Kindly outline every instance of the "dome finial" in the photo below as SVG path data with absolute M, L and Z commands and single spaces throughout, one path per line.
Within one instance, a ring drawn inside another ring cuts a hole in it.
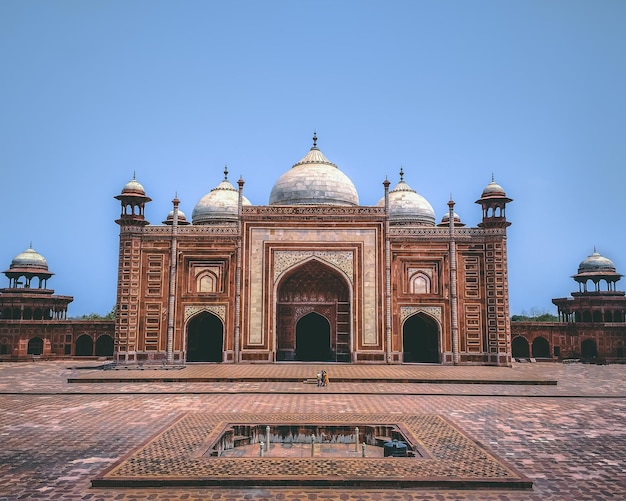
M 223 173 L 224 171 L 224 180 L 227 180 L 228 178 L 228 168 L 226 163 L 225 166 Z
M 492 171 L 491 182 L 494 183 L 495 181 L 494 173 Z
M 316 130 L 314 130 L 313 141 L 313 145 L 312 149 L 317 149 L 317 137 Z
M 400 180 L 402 183 L 403 179 L 403 176 L 404 174 L 402 165 L 401 164 L 400 173 L 399 171 L 400 176 Z
M 133 180 L 136 180 L 136 172 L 134 169 L 133 174 Z

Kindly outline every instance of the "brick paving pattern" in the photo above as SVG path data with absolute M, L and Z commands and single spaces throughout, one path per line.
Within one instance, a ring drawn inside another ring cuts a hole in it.
M 428 459 L 405 458 L 366 459 L 360 458 L 278 458 L 264 457 L 232 458 L 206 458 L 201 451 L 208 437 L 223 429 L 224 421 L 232 420 L 232 415 L 216 413 L 188 413 L 169 427 L 93 482 L 95 486 L 224 485 L 345 485 L 434 486 L 452 487 L 497 485 L 503 488 L 523 488 L 531 486 L 528 481 L 437 415 L 398 415 L 391 418 L 386 414 L 242 414 L 237 416 L 237 423 L 260 423 L 299 424 L 316 423 L 358 425 L 363 429 L 367 425 L 402 424 L 412 440 L 428 451 Z
M 607 366 L 548 364 L 518 364 L 512 369 L 497 369 L 529 380 L 533 378 L 558 380 L 558 386 L 542 385 L 402 383 L 332 383 L 332 373 L 338 368 L 330 365 L 331 384 L 326 389 L 295 382 L 118 383 L 68 384 L 66 380 L 96 371 L 81 368 L 95 362 L 62 362 L 0 364 L 0 500 L 29 499 L 140 500 L 299 500 L 303 501 L 446 500 L 593 500 L 626 499 L 626 366 Z M 234 416 L 248 413 L 285 414 L 440 415 L 534 482 L 531 491 L 427 489 L 314 488 L 305 487 L 93 488 L 90 481 L 185 413 L 217 413 Z M 416 366 L 415 371 L 424 371 L 452 379 L 457 368 Z M 462 368 L 475 379 L 487 378 L 485 368 Z M 392 366 L 365 368 L 378 378 Z M 281 365 L 270 367 L 280 372 Z

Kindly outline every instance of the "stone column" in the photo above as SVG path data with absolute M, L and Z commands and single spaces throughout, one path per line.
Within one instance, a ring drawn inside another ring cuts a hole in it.
M 166 353 L 166 362 L 173 365 L 173 345 L 175 322 L 175 299 L 176 287 L 177 265 L 177 243 L 178 221 L 178 211 L 179 201 L 176 195 L 173 201 L 173 214 L 171 238 L 170 276 L 169 281 L 168 316 L 167 338 Z
M 384 233 L 385 247 L 385 355 L 386 363 L 390 364 L 392 362 L 391 357 L 391 353 L 392 349 L 391 344 L 392 335 L 391 314 L 391 259 L 389 233 L 389 188 L 390 182 L 386 178 L 383 183 L 384 187 L 385 213 Z
M 458 314 L 457 279 L 457 271 L 456 244 L 454 236 L 454 202 L 451 198 L 448 203 L 449 211 L 449 244 L 450 266 L 450 300 L 451 322 L 452 352 L 453 364 L 458 365 L 460 361 L 459 352 Z
M 240 358 L 240 343 L 241 289 L 242 257 L 242 213 L 244 180 L 240 177 L 238 181 L 238 206 L 237 229 L 236 269 L 235 280 L 235 315 L 234 338 L 234 362 L 239 364 Z M 269 441 L 268 443 L 268 451 L 269 449 Z

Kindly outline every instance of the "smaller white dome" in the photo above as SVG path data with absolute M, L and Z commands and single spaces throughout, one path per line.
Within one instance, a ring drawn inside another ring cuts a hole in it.
M 594 252 L 580 263 L 578 269 L 578 274 L 585 273 L 617 272 L 614 263 L 609 259 L 601 255 L 594 249 Z
M 403 172 L 401 169 L 400 173 L 401 179 L 394 189 L 389 192 L 389 212 L 390 222 L 400 224 L 416 224 L 426 226 L 435 226 L 435 213 L 430 203 L 409 186 L 403 179 Z M 376 205 L 384 207 L 385 201 L 384 196 Z
M 145 192 L 144 188 L 135 178 L 133 175 L 133 179 L 128 182 L 122 190 L 122 194 L 132 194 L 145 196 Z
M 180 225 L 185 225 L 190 224 L 187 220 L 186 216 L 182 210 L 178 209 L 178 218 L 177 223 Z M 170 225 L 174 224 L 173 223 L 174 216 L 174 212 L 172 209 L 168 214 L 165 221 L 163 221 L 163 224 Z
M 196 205 L 192 213 L 192 224 L 209 224 L 227 221 L 236 221 L 238 214 L 238 189 L 233 186 L 226 178 L 221 183 L 202 198 Z M 245 196 L 242 199 L 242 205 L 252 205 Z

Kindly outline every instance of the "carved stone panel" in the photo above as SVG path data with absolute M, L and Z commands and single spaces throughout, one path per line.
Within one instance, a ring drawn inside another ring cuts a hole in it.
M 222 320 L 224 324 L 226 321 L 226 304 L 213 304 L 197 305 L 184 305 L 184 321 L 186 322 L 193 316 L 201 312 L 206 312 L 211 313 L 215 315 Z
M 400 311 L 400 318 L 402 323 L 409 317 L 415 314 L 420 313 L 424 313 L 436 319 L 441 326 L 442 322 L 442 308 L 438 306 L 401 306 Z
M 305 260 L 311 257 L 315 257 L 324 262 L 331 264 L 344 272 L 351 284 L 353 284 L 353 271 L 354 267 L 352 251 L 275 251 L 274 256 L 274 283 L 282 273 L 296 264 Z

